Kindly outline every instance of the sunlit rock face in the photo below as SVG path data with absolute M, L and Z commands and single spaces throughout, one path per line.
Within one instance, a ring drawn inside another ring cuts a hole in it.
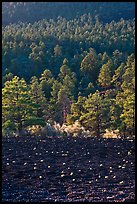
M 28 137 L 20 137 L 16 138 L 3 138 L 2 143 L 2 200 L 10 202 L 47 202 L 51 201 L 68 202 L 82 201 L 95 202 L 127 202 L 135 201 L 135 149 L 133 140 L 113 139 L 79 138 L 50 138 L 34 137 L 36 138 Z

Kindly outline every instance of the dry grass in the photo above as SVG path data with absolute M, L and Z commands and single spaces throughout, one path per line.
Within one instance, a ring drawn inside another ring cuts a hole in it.
M 107 129 L 106 128 L 106 133 L 105 133 L 101 136 L 104 138 L 119 138 L 119 130 L 116 130 L 112 131 L 114 130 L 111 131 Z

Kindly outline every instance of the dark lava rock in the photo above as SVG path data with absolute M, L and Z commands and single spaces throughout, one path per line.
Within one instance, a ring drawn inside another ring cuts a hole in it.
M 79 201 L 88 202 L 135 202 L 135 145 L 133 141 L 118 139 L 106 139 L 84 138 L 56 138 L 56 139 L 40 137 L 19 137 L 15 138 L 2 138 L 2 201 L 15 202 L 67 202 L 65 201 L 74 202 L 72 201 L 81 202 Z

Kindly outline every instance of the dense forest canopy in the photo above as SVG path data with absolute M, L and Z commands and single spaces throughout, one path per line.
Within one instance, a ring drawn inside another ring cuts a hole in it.
M 60 16 L 69 20 L 78 16 L 78 17 L 84 14 L 92 13 L 92 16 L 98 15 L 99 19 L 103 21 L 108 23 L 112 21 L 112 20 L 119 21 L 123 16 L 125 20 L 131 19 L 135 17 L 135 10 L 134 3 L 132 2 L 118 2 L 120 3 L 114 2 L 2 2 L 2 22 L 5 26 L 6 25 L 10 23 L 17 23 L 18 21 L 27 22 L 34 22 L 40 20 L 44 18 L 49 19 L 51 18 L 55 20 L 56 19 Z
M 2 40 L 3 52 L 3 74 L 5 74 L 6 68 L 13 73 L 23 77 L 28 78 L 35 74 L 40 75 L 45 68 L 52 69 L 53 73 L 57 75 L 60 67 L 64 58 L 67 58 L 73 71 L 78 72 L 79 66 L 84 57 L 89 53 L 92 52 L 91 48 L 95 49 L 97 53 L 98 57 L 105 52 L 110 56 L 116 55 L 114 53 L 118 51 L 120 53 L 121 59 L 130 54 L 134 52 L 135 42 L 135 20 L 126 20 L 122 19 L 116 23 L 115 20 L 109 23 L 103 24 L 96 18 L 94 22 L 90 14 L 86 15 L 86 14 L 75 19 L 69 20 L 64 19 L 66 18 L 59 17 L 57 21 L 44 19 L 33 24 L 22 23 L 9 25 L 3 28 L 2 34 L 3 34 Z
M 38 2 L 3 2 L 2 7 L 3 24 L 2 31 L 2 84 L 3 88 L 2 92 L 3 96 L 3 130 L 21 130 L 32 125 L 39 125 L 44 126 L 47 122 L 71 125 L 77 121 L 94 135 L 100 136 L 106 129 L 117 130 L 124 135 L 134 135 L 135 120 L 134 116 L 135 96 L 135 58 L 134 54 L 135 46 L 135 32 L 134 3 L 130 2 L 113 2 L 109 3 L 105 2 L 70 2 Z

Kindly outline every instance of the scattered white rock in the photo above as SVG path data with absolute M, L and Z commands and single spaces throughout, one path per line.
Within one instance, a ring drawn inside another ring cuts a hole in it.
M 102 164 L 100 164 L 100 167 L 104 165 Z
M 75 179 L 72 179 L 72 181 L 75 181 Z
M 128 155 L 131 155 L 131 153 L 132 152 L 128 151 Z
M 45 160 L 40 160 L 40 162 L 43 162 Z

